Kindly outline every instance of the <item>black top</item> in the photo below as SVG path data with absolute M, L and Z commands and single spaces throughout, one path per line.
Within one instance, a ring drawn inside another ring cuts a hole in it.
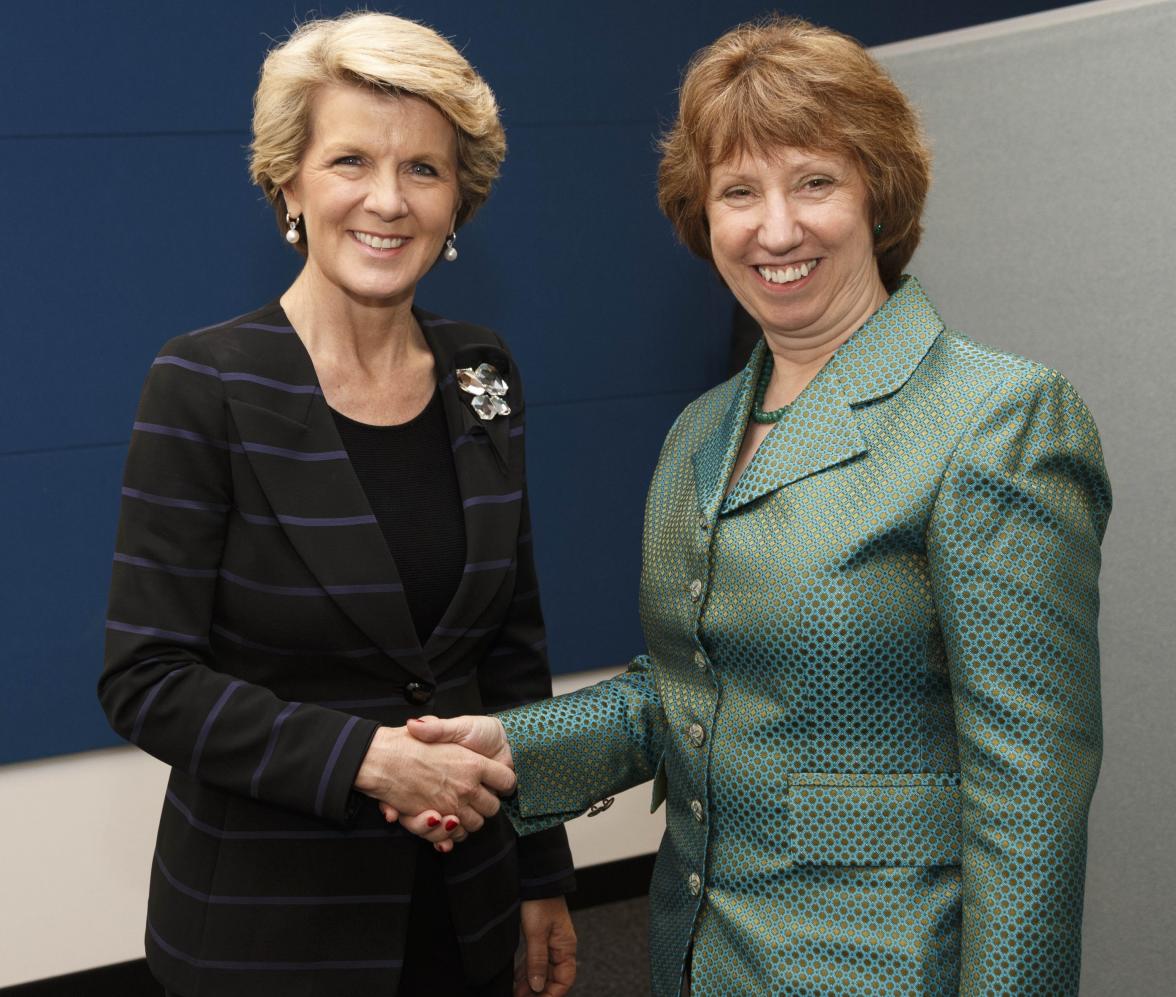
M 435 391 L 426 408 L 409 422 L 391 426 L 375 426 L 357 422 L 331 409 L 346 451 L 397 566 L 419 641 L 423 645 L 442 618 L 460 583 L 465 564 L 466 541 L 461 499 L 440 392 Z

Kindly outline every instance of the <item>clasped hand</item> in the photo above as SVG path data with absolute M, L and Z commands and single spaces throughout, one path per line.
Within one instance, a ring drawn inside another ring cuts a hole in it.
M 480 829 L 486 819 L 499 811 L 501 796 L 513 793 L 515 782 L 510 751 L 501 722 L 492 717 L 470 716 L 444 720 L 432 716 L 410 720 L 405 728 L 379 728 L 356 777 L 355 788 L 379 801 L 381 811 L 389 822 L 398 820 L 406 829 L 434 843 L 439 851 L 449 851 L 455 842 Z

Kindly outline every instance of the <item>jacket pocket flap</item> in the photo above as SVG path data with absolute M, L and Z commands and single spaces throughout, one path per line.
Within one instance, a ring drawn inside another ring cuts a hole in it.
M 927 866 L 958 865 L 961 860 L 961 802 L 959 773 L 806 773 L 790 775 L 787 803 L 791 856 L 796 865 L 901 866 Z

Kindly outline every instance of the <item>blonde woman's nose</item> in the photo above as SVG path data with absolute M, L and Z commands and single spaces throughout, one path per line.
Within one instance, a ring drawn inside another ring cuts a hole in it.
M 399 177 L 393 171 L 374 175 L 364 203 L 365 208 L 380 217 L 386 219 L 395 219 L 408 213 L 408 207 L 404 187 Z

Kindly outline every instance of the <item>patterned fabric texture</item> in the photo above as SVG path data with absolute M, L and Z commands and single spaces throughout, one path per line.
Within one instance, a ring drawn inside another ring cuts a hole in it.
M 694 996 L 1006 995 L 1056 997 L 1077 993 L 1088 808 L 1102 755 L 1097 638 L 1099 548 L 1111 504 L 1096 426 L 1074 389 L 1056 372 L 947 332 L 914 278 L 909 279 L 837 353 L 774 427 L 734 488 L 724 495 L 766 351 L 761 342 L 743 373 L 689 405 L 669 433 L 647 498 L 640 608 L 648 649 L 623 675 L 588 689 L 503 713 L 521 783 L 511 816 L 521 831 L 538 830 L 579 815 L 597 799 L 655 777 L 654 806 L 667 800 L 667 823 L 651 890 L 653 993 L 678 995 L 690 955 Z

